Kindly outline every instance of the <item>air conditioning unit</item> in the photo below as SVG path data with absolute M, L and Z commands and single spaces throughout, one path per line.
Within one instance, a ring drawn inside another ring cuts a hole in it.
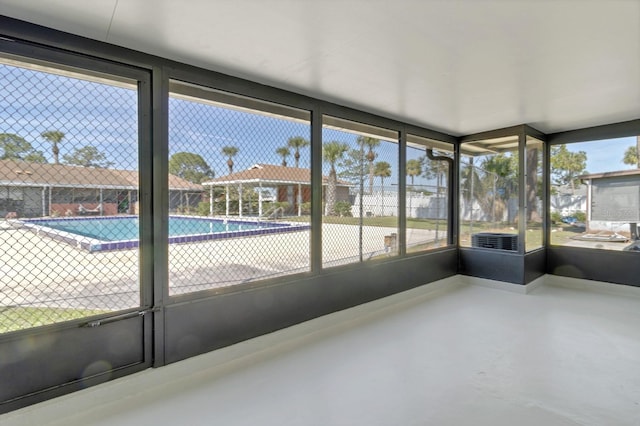
M 494 233 L 485 232 L 485 233 L 472 234 L 472 247 L 478 247 L 505 250 L 518 251 L 518 234 Z

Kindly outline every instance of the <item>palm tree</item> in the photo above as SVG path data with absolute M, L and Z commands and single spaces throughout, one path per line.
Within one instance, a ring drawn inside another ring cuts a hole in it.
M 384 216 L 384 178 L 391 176 L 391 166 L 388 162 L 384 161 L 379 162 L 375 163 L 374 170 L 374 175 L 381 178 L 381 211 L 382 216 Z
M 412 159 L 407 161 L 406 166 L 407 170 L 406 174 L 410 177 L 411 181 L 411 186 L 415 185 L 414 184 L 414 177 L 420 175 L 422 172 L 422 164 L 421 160 L 417 159 Z
M 624 154 L 623 163 L 629 165 L 636 165 L 639 170 L 640 168 L 640 136 L 637 136 L 636 147 L 632 146 L 628 147 Z
M 481 199 L 484 195 L 481 190 L 479 183 L 480 178 L 477 171 L 478 167 L 474 165 L 474 157 L 469 157 L 466 164 L 461 160 L 460 167 L 460 195 L 463 201 L 464 208 L 463 217 L 469 216 L 469 232 L 471 235 L 473 231 L 474 211 L 474 204 L 476 200 Z
M 325 215 L 335 215 L 336 192 L 337 182 L 337 174 L 335 168 L 336 162 L 341 159 L 348 150 L 348 146 L 347 144 L 335 141 L 327 142 L 323 147 L 323 159 L 330 164 L 330 171 L 327 185 L 326 200 Z
M 300 136 L 297 136 L 289 138 L 288 143 L 288 147 L 293 148 L 294 150 L 295 167 L 298 168 L 299 166 L 300 153 L 299 150 L 310 145 L 310 142 L 306 139 Z
M 356 142 L 362 147 L 368 147 L 366 158 L 369 163 L 369 193 L 372 194 L 373 192 L 374 170 L 374 161 L 377 156 L 373 149 L 380 145 L 380 140 L 375 138 L 362 136 L 358 136 Z
M 411 181 L 411 187 L 409 203 L 409 214 L 411 217 L 413 213 L 412 210 L 412 198 L 414 182 L 414 178 L 422 173 L 422 161 L 419 159 L 409 159 L 406 164 L 406 174 L 410 177 Z
M 276 149 L 276 153 L 282 157 L 282 166 L 285 167 L 287 166 L 286 158 L 290 155 L 290 151 L 288 147 L 284 146 L 286 147 L 280 147 Z
M 222 148 L 222 154 L 228 157 L 227 163 L 229 170 L 229 174 L 233 174 L 233 165 L 234 167 L 233 157 L 239 152 L 239 148 L 238 148 L 234 146 L 226 146 Z
M 478 202 L 485 212 L 491 209 L 491 220 L 495 222 L 498 218 L 502 221 L 503 212 L 513 194 L 517 194 L 518 190 L 518 163 L 517 152 L 512 155 L 501 153 L 486 157 L 483 159 L 479 170 L 484 172 L 484 176 L 481 180 L 480 187 L 482 194 L 476 198 Z M 535 180 L 537 177 L 535 170 L 531 173 Z M 510 222 L 515 218 L 507 217 L 507 221 Z M 534 163 L 533 158 L 529 161 L 529 165 Z M 491 192 L 491 197 L 487 198 L 489 191 Z M 496 205 L 500 209 L 496 214 Z M 501 191 L 498 195 L 498 187 Z M 537 161 L 537 151 L 535 160 Z
M 54 164 L 59 164 L 59 149 L 58 144 L 65 138 L 65 133 L 60 131 L 54 130 L 46 131 L 40 134 L 42 137 L 52 144 L 52 151 L 54 159 Z
M 440 196 L 443 178 L 448 171 L 449 167 L 448 162 L 432 160 L 425 158 L 426 163 L 425 172 L 425 177 L 430 178 L 436 177 L 436 195 L 435 228 L 435 241 L 436 247 L 439 243 L 439 235 L 440 213 Z

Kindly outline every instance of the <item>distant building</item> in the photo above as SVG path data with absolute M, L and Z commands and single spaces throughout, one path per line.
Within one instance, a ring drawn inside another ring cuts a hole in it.
M 135 171 L 53 164 L 32 163 L 19 160 L 0 160 L 0 217 L 5 217 L 10 213 L 19 217 L 64 216 L 91 214 L 103 215 L 138 214 L 139 186 L 139 173 Z M 169 175 L 170 210 L 177 210 L 183 207 L 195 207 L 202 199 L 203 187 L 173 175 Z
M 640 223 L 640 169 L 627 170 L 583 175 L 578 177 L 587 185 L 587 228 L 591 231 L 605 230 L 619 232 L 628 232 L 637 238 L 637 223 Z

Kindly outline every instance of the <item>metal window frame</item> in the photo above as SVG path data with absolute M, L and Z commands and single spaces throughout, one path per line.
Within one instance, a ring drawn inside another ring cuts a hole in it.
M 153 274 L 154 247 L 148 238 L 153 234 L 149 231 L 153 218 L 152 202 L 153 196 L 151 129 L 152 118 L 151 95 L 151 74 L 148 70 L 127 64 L 55 47 L 48 43 L 39 43 L 39 37 L 34 41 L 0 34 L 0 51 L 28 62 L 32 60 L 38 64 L 50 64 L 53 68 L 74 72 L 86 72 L 90 81 L 95 75 L 112 77 L 115 83 L 124 80 L 137 82 L 138 110 L 138 141 L 140 202 L 141 206 L 140 221 L 142 226 L 139 258 L 140 306 L 103 315 L 98 315 L 0 334 L 0 354 L 14 347 L 30 342 L 31 352 L 27 353 L 13 365 L 0 364 L 0 374 L 12 377 L 11 381 L 3 378 L 3 383 L 11 383 L 10 392 L 25 392 L 1 399 L 0 403 L 0 413 L 19 408 L 112 379 L 143 370 L 151 366 L 154 353 L 152 346 L 153 337 L 152 316 L 155 296 Z M 140 340 L 130 348 L 122 345 L 119 355 L 100 353 L 101 343 L 123 334 L 137 334 Z M 78 376 L 78 362 L 99 361 L 113 355 L 118 361 L 108 370 L 101 370 L 86 377 Z M 39 370 L 47 368 L 48 362 L 55 362 L 57 367 L 47 374 L 40 374 Z M 22 375 L 17 377 L 10 371 L 14 368 L 26 368 Z M 11 20 L 4 30 L 16 28 L 16 23 Z M 56 342 L 50 346 L 37 343 Z M 146 187 L 147 194 L 141 194 Z M 0 22 L 5 23 L 5 18 L 1 18 Z M 5 361 L 7 356 L 0 356 Z
M 573 278 L 582 278 L 632 286 L 640 286 L 638 279 L 640 275 L 640 264 L 637 252 L 627 251 L 628 252 L 591 248 L 559 246 L 550 244 L 551 221 L 550 216 L 550 207 L 548 202 L 547 207 L 547 222 L 546 245 L 547 252 L 546 265 L 546 272 L 552 274 Z M 549 199 L 551 184 L 550 150 L 554 146 L 559 145 L 636 136 L 640 135 L 640 119 L 550 134 L 547 135 L 547 147 L 548 155 L 546 191 L 547 202 Z

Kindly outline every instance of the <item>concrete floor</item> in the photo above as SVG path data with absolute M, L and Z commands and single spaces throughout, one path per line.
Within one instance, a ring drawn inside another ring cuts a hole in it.
M 2 426 L 33 425 L 353 425 L 640 425 L 640 289 L 546 276 L 526 289 L 522 287 L 458 276 L 309 322 L 172 365 L 147 371 L 1 416 Z

